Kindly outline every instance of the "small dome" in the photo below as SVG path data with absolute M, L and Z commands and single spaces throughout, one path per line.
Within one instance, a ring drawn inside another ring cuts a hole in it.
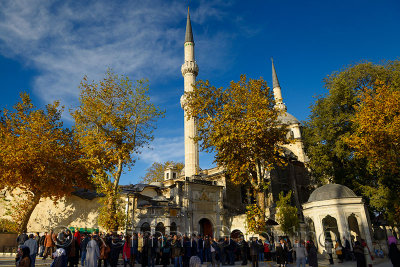
M 327 184 L 325 185 L 320 187 L 314 190 L 311 194 L 308 200 L 308 202 L 327 200 L 333 199 L 352 198 L 357 197 L 357 196 L 352 190 L 347 187 L 343 185 L 337 184 Z
M 162 187 L 163 183 L 162 185 L 162 182 L 151 182 L 150 185 L 160 187 Z
M 153 201 L 162 202 L 168 202 L 168 201 L 165 196 L 159 195 L 152 198 Z
M 279 117 L 276 119 L 284 124 L 290 124 L 288 125 L 295 124 L 300 124 L 300 122 L 292 115 L 286 112 L 284 113 L 283 113 L 277 116 Z

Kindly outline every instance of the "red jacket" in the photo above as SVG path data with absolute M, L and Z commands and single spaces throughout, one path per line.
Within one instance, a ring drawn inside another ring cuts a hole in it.
M 124 261 L 126 257 L 126 259 L 130 259 L 130 255 L 131 251 L 129 245 L 128 241 L 127 243 L 126 241 L 123 248 L 123 257 Z
M 266 243 L 264 243 L 264 252 L 268 253 L 269 251 L 270 253 L 270 249 L 268 244 Z

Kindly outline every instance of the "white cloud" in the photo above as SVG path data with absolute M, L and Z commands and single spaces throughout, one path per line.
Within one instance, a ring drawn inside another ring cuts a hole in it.
M 165 1 L 161 0 L 143 1 L 53 1 L 31 0 L 2 0 L 0 4 L 0 53 L 7 57 L 16 58 L 35 69 L 38 73 L 33 82 L 34 91 L 45 103 L 58 99 L 68 106 L 76 102 L 79 91 L 78 85 L 84 75 L 88 75 L 90 80 L 98 80 L 109 66 L 119 73 L 128 74 L 133 78 L 146 77 L 152 80 L 161 80 L 179 73 L 182 60 L 182 50 L 186 12 L 183 2 L 177 0 Z M 221 7 L 226 5 L 221 1 L 202 1 L 197 9 L 192 11 L 192 20 L 196 23 L 203 23 L 210 17 L 218 17 L 223 14 Z M 213 44 L 213 39 L 208 41 Z M 210 62 L 210 66 L 216 65 Z
M 151 145 L 151 149 L 147 149 L 143 151 L 141 155 L 139 156 L 141 160 L 151 165 L 154 162 L 164 162 L 169 160 L 172 161 L 184 161 L 184 140 L 183 136 L 180 137 L 167 138 L 165 137 L 157 138 L 153 141 Z

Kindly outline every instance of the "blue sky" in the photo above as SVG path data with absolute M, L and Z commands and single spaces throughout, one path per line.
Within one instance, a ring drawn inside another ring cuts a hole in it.
M 129 75 L 132 79 L 149 78 L 152 100 L 166 111 L 166 117 L 160 120 L 151 149 L 144 149 L 132 171 L 123 174 L 121 184 L 136 183 L 154 161 L 162 162 L 167 160 L 184 161 L 183 128 L 183 112 L 178 101 L 183 92 L 183 80 L 180 70 L 183 59 L 183 44 L 186 21 L 187 1 L 169 0 L 119 1 L 96 0 L 92 1 L 1 0 L 0 7 L 0 107 L 10 107 L 17 102 L 21 91 L 29 92 L 37 106 L 41 107 L 55 100 L 60 100 L 67 110 L 76 106 L 79 93 L 78 85 L 83 76 L 87 74 L 90 80 L 99 80 L 110 66 L 117 73 Z M 309 107 L 315 96 L 325 94 L 322 78 L 348 65 L 367 60 L 377 63 L 387 60 L 398 59 L 400 46 L 400 2 L 395 0 L 320 1 L 246 1 L 198 0 L 190 2 L 190 8 L 197 60 L 200 70 L 198 78 L 210 80 L 215 86 L 224 86 L 244 73 L 253 78 L 263 77 L 271 84 L 271 67 L 270 58 L 273 57 L 282 89 L 283 97 L 289 112 L 301 120 L 306 120 L 310 112 Z M 200 160 L 201 169 L 212 166 L 212 155 L 201 153 Z M 70 126 L 73 122 L 66 111 L 64 117 L 65 125 Z

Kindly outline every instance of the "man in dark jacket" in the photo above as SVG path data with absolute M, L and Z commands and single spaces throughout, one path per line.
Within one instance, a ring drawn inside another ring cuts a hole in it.
M 29 238 L 27 234 L 26 235 L 27 230 L 23 230 L 23 232 L 17 237 L 16 241 L 18 245 L 24 245 L 25 241 L 27 241 Z
M 247 256 L 248 248 L 248 244 L 243 237 L 242 237 L 239 243 L 239 246 L 241 254 L 240 253 L 242 262 L 241 266 L 242 265 L 247 265 Z
M 204 241 L 202 236 L 200 235 L 198 235 L 198 243 L 197 241 L 198 247 L 198 255 L 201 261 L 201 264 L 203 264 L 204 254 L 203 255 L 204 251 Z
M 259 267 L 258 262 L 259 246 L 255 238 L 252 238 L 250 245 L 250 254 L 252 262 L 252 267 Z

